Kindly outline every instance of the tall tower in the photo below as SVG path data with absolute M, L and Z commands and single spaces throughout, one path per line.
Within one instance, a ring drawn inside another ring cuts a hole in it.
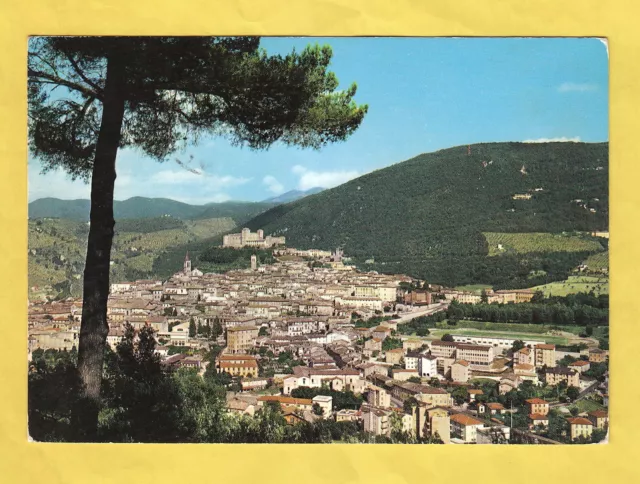
M 185 275 L 190 275 L 191 273 L 191 262 L 190 260 L 188 251 L 187 250 L 184 262 L 183 271 Z
M 251 270 L 255 271 L 256 269 L 257 271 L 257 258 L 255 254 L 251 256 Z

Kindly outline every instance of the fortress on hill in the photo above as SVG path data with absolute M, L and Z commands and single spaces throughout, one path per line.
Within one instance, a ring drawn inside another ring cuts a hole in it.
M 268 248 L 280 245 L 285 245 L 285 237 L 283 236 L 279 237 L 269 236 L 264 237 L 264 233 L 261 229 L 253 233 L 247 228 L 243 228 L 241 232 L 239 233 L 225 235 L 223 238 L 223 247 L 231 247 L 235 248 L 248 247 L 253 247 Z

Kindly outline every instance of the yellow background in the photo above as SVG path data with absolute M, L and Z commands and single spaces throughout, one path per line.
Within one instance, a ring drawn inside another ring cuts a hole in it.
M 421 1 L 391 0 L 342 1 L 263 0 L 225 1 L 111 0 L 5 0 L 0 3 L 0 158 L 1 166 L 0 307 L 2 335 L 0 342 L 0 481 L 57 483 L 146 482 L 361 482 L 536 482 L 640 482 L 640 454 L 635 447 L 638 438 L 640 394 L 638 383 L 640 336 L 636 268 L 639 259 L 640 143 L 638 126 L 640 57 L 640 32 L 636 2 L 595 0 L 557 1 L 492 0 Z M 611 275 L 611 436 L 609 445 L 570 446 L 255 445 L 88 445 L 28 443 L 26 422 L 27 196 L 26 111 L 26 43 L 28 34 L 157 34 L 225 35 L 232 34 L 284 35 L 515 36 L 597 36 L 609 38 L 610 76 Z

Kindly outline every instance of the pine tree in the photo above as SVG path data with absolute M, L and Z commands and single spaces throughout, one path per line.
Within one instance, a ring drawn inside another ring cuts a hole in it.
M 329 143 L 345 140 L 359 127 L 367 111 L 367 105 L 358 106 L 353 100 L 357 86 L 337 91 L 338 79 L 328 68 L 333 54 L 329 46 L 315 46 L 284 56 L 270 56 L 259 48 L 259 37 L 33 37 L 29 43 L 28 76 L 30 150 L 42 163 L 45 171 L 62 168 L 73 177 L 91 181 L 90 227 L 83 283 L 83 308 L 78 353 L 78 369 L 86 402 L 83 413 L 73 416 L 86 441 L 96 439 L 105 343 L 109 327 L 106 319 L 111 249 L 114 232 L 113 199 L 118 148 L 133 147 L 160 161 L 203 135 L 225 136 L 235 144 L 258 150 L 267 148 L 276 142 L 317 149 Z

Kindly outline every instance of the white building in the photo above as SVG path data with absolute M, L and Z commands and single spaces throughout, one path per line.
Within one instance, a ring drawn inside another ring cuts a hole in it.
M 421 354 L 418 360 L 418 370 L 419 376 L 424 377 L 432 377 L 437 376 L 437 357 L 429 354 Z

